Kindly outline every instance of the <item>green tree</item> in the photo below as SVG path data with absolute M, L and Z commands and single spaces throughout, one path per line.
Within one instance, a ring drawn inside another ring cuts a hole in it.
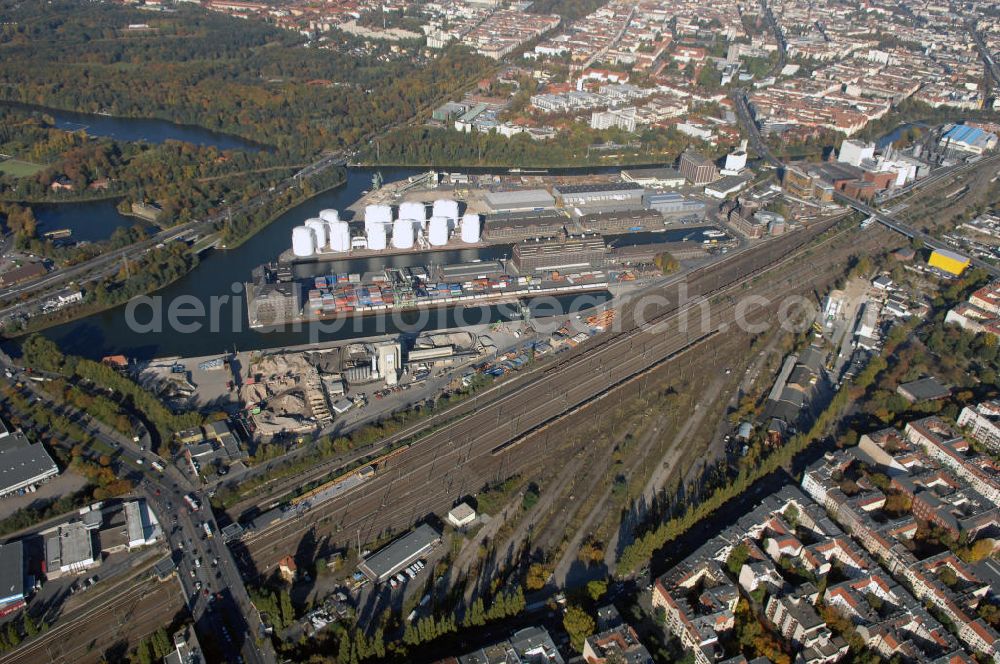
M 596 579 L 588 582 L 586 588 L 588 596 L 596 603 L 606 594 L 608 585 L 607 581 L 603 579 Z
M 280 594 L 280 606 L 281 620 L 284 626 L 290 625 L 294 621 L 295 617 L 294 611 L 291 600 L 289 589 L 283 589 Z
M 593 634 L 596 627 L 595 620 L 585 611 L 579 607 L 571 605 L 567 608 L 563 618 L 563 625 L 567 633 L 570 637 L 570 641 L 573 648 L 579 652 L 583 651 L 584 643 L 587 637 Z
M 539 590 L 544 587 L 547 582 L 548 578 L 551 573 L 551 569 L 540 563 L 532 563 L 528 569 L 525 583 L 528 590 L 531 591 Z
M 654 258 L 654 265 L 660 270 L 662 274 L 667 275 L 677 272 L 680 268 L 680 263 L 673 255 L 665 251 L 657 254 Z
M 743 566 L 749 557 L 750 553 L 748 547 L 741 542 L 732 549 L 726 561 L 726 566 L 729 572 L 735 576 L 738 576 Z

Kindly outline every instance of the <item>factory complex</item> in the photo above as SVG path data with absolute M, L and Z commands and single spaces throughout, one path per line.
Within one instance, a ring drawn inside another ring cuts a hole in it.
M 716 169 L 705 157 L 698 157 L 709 172 L 706 178 L 700 169 L 682 160 L 682 172 L 671 169 L 641 169 L 621 172 L 617 177 L 556 178 L 549 182 L 539 177 L 504 181 L 500 177 L 470 185 L 467 176 L 452 174 L 444 184 L 440 174 L 432 172 L 376 188 L 343 215 L 337 210 L 324 210 L 292 230 L 291 250 L 282 254 L 281 262 L 341 259 L 351 257 L 439 250 L 489 244 L 502 244 L 529 238 L 576 234 L 585 230 L 608 234 L 637 231 L 656 231 L 678 224 L 703 221 L 707 210 L 706 201 L 667 190 L 679 185 L 666 171 L 699 185 L 711 180 Z M 686 160 L 697 160 L 686 153 Z

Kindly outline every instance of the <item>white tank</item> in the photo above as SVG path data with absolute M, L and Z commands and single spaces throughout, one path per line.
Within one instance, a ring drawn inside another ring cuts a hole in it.
M 375 250 L 384 250 L 386 247 L 386 227 L 382 222 L 372 223 L 366 230 L 366 234 L 368 242 L 368 249 Z
M 327 236 L 327 225 L 321 218 L 311 218 L 305 221 L 305 226 L 313 230 L 315 237 L 317 250 L 321 250 L 327 246 L 328 239 Z
M 426 222 L 427 216 L 426 205 L 422 202 L 403 202 L 399 207 L 399 218 L 406 219 L 415 220 L 422 223 Z
M 325 209 L 319 212 L 319 218 L 328 223 L 336 222 L 340 220 L 339 213 L 336 209 Z
M 480 218 L 478 214 L 465 214 L 462 219 L 461 228 L 461 238 L 464 243 L 478 243 L 480 240 Z
M 337 221 L 329 225 L 329 240 L 331 250 L 335 252 L 347 252 L 351 247 L 351 236 L 349 227 L 347 223 L 343 221 Z
M 399 249 L 407 249 L 412 248 L 414 241 L 414 222 L 412 219 L 400 218 L 395 223 L 393 227 L 392 240 L 392 247 Z
M 453 220 L 457 220 L 459 216 L 459 206 L 457 201 L 449 199 L 441 199 L 435 201 L 433 205 L 433 216 L 442 216 Z
M 316 252 L 316 238 L 313 229 L 305 226 L 294 227 L 292 234 L 292 247 L 294 256 L 299 257 L 310 257 Z
M 449 221 L 447 217 L 441 216 L 432 216 L 429 223 L 428 236 L 429 243 L 433 246 L 442 246 L 448 243 L 448 231 Z
M 370 205 L 366 207 L 364 219 L 366 232 L 372 225 L 377 224 L 386 225 L 391 224 L 393 220 L 392 207 L 388 205 Z

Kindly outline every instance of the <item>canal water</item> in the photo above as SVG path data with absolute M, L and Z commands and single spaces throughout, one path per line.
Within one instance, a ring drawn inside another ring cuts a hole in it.
M 891 131 L 875 140 L 877 149 L 884 149 L 900 138 L 910 127 L 915 127 L 925 131 L 930 126 L 923 122 L 909 122 L 901 124 Z
M 176 124 L 165 120 L 145 118 L 123 118 L 62 110 L 7 101 L 0 101 L 0 105 L 46 115 L 53 119 L 56 127 L 68 131 L 84 130 L 88 135 L 108 137 L 124 141 L 146 141 L 150 143 L 160 143 L 170 140 L 183 141 L 199 145 L 214 146 L 222 150 L 235 150 L 256 151 L 265 147 L 251 141 L 232 135 L 213 131 L 196 126 Z
M 513 307 L 494 307 L 413 311 L 391 317 L 368 316 L 304 325 L 298 330 L 257 331 L 249 328 L 242 285 L 258 265 L 275 260 L 290 245 L 291 229 L 326 208 L 343 209 L 356 201 L 371 184 L 372 169 L 349 169 L 346 184 L 311 199 L 288 211 L 235 250 L 212 252 L 189 274 L 146 299 L 134 301 L 131 308 L 125 305 L 47 330 L 43 334 L 57 342 L 67 352 L 94 358 L 119 353 L 142 359 L 174 355 L 199 356 L 235 349 L 242 350 L 271 348 L 400 332 L 406 333 L 493 322 L 517 316 Z M 552 315 L 582 306 L 579 301 L 568 298 L 549 298 L 532 304 L 539 315 Z M 177 312 L 203 310 L 206 315 L 181 318 L 182 323 L 199 323 L 185 332 L 167 325 L 172 306 Z M 442 263 L 493 257 L 494 248 L 487 250 L 455 250 L 455 256 L 437 257 Z M 421 172 L 417 169 L 380 168 L 387 183 Z M 412 256 L 364 259 L 373 271 L 394 261 L 425 260 Z M 607 294 L 590 294 L 587 302 L 592 305 L 611 297 Z M 370 271 L 360 264 L 352 271 Z
M 155 227 L 137 218 L 120 214 L 117 209 L 117 199 L 75 203 L 30 205 L 37 221 L 38 234 L 66 229 L 73 232 L 66 242 L 94 242 L 108 239 L 117 228 L 122 227 L 128 228 L 138 225 L 155 232 Z

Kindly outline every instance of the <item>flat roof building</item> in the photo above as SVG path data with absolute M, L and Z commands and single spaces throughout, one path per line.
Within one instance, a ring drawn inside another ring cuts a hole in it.
M 492 212 L 510 212 L 539 211 L 547 209 L 552 209 L 555 205 L 555 198 L 546 189 L 532 189 L 512 191 L 487 193 L 484 198 L 486 204 Z
M 951 390 L 937 379 L 933 377 L 928 377 L 897 386 L 897 392 L 911 403 L 917 403 L 927 401 L 938 400 L 946 398 L 951 395 Z
M 23 550 L 23 545 L 20 540 L 16 540 L 0 546 L 0 611 L 6 611 L 25 601 L 25 572 Z
M 476 519 L 476 511 L 469 505 L 463 502 L 449 511 L 447 518 L 450 523 L 457 528 L 460 528 L 470 524 Z
M 424 556 L 440 541 L 440 534 L 428 524 L 422 524 L 405 535 L 398 538 L 366 558 L 358 565 L 358 569 L 375 583 L 383 582 Z
M 513 263 L 521 274 L 539 271 L 556 270 L 562 271 L 603 267 L 607 252 L 607 248 L 602 238 L 595 235 L 582 235 L 563 238 L 548 238 L 524 241 L 515 245 L 513 252 Z
M 640 205 L 645 191 L 641 185 L 633 182 L 611 182 L 607 183 L 573 185 L 560 185 L 553 188 L 553 192 L 564 207 L 611 206 L 619 206 Z
M 95 553 L 92 534 L 83 522 L 78 521 L 60 525 L 54 532 L 45 538 L 45 545 L 47 569 L 46 574 L 50 580 L 68 573 L 78 573 L 99 565 L 100 561 L 95 558 Z
M 58 467 L 41 443 L 32 444 L 21 431 L 12 431 L 0 437 L 0 496 L 4 496 L 45 481 L 59 474 Z
M 565 234 L 564 227 L 568 220 L 566 216 L 559 212 L 549 211 L 547 212 L 533 212 L 489 215 L 485 218 L 484 229 L 484 236 L 490 240 L 506 240 L 515 241 L 529 238 L 542 237 L 548 237 Z
M 203 664 L 205 660 L 196 634 L 193 625 L 188 625 L 174 634 L 173 640 L 174 644 L 174 650 L 167 654 L 164 658 L 164 664 Z
M 946 249 L 936 249 L 932 251 L 927 264 L 942 271 L 956 276 L 961 275 L 971 262 L 968 257 Z
M 498 261 L 490 261 L 475 261 L 445 265 L 440 268 L 441 275 L 444 281 L 449 282 L 464 279 L 486 278 L 504 273 L 503 272 L 503 265 Z
M 154 514 L 149 508 L 145 500 L 137 500 L 124 503 L 124 509 L 126 520 L 127 540 L 127 548 L 130 550 L 155 543 L 159 532 L 159 525 Z
M 638 169 L 630 169 L 621 171 L 621 176 L 624 181 L 636 183 L 645 187 L 656 188 L 680 187 L 684 185 L 686 181 L 685 177 L 677 169 L 671 168 L 642 168 Z
M 705 194 L 714 198 L 723 199 L 730 195 L 738 192 L 744 188 L 748 182 L 747 178 L 733 175 L 728 175 L 710 184 L 705 186 L 704 191 Z
M 674 222 L 695 221 L 704 219 L 707 209 L 706 203 L 699 200 L 687 198 L 676 192 L 647 194 L 645 198 L 645 205 L 650 209 L 659 212 L 664 219 L 665 223 Z
M 582 215 L 576 218 L 577 225 L 585 232 L 596 232 L 605 234 L 622 233 L 649 230 L 662 230 L 664 225 L 664 219 L 662 214 L 655 210 L 638 209 L 640 210 L 629 210 L 598 212 Z

